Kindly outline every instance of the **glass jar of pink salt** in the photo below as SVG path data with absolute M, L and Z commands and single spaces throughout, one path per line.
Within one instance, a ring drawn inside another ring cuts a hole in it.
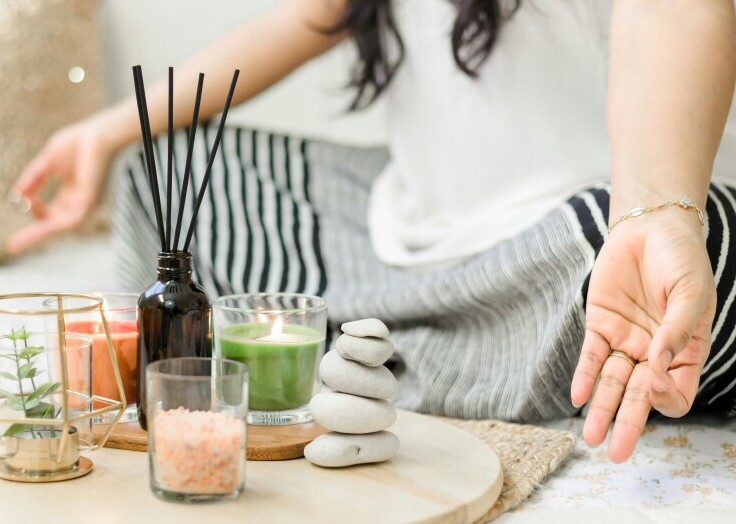
M 150 482 L 153 493 L 161 499 L 182 502 L 202 502 L 236 498 L 244 489 L 245 477 L 246 423 L 248 407 L 248 368 L 241 363 L 224 359 L 190 357 L 161 360 L 148 365 L 146 369 L 147 388 L 148 445 L 150 462 Z

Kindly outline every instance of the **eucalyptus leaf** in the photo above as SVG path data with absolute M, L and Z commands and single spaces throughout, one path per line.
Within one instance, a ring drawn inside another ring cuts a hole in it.
M 23 327 L 17 330 L 11 330 L 11 334 L 7 337 L 14 341 L 21 340 L 27 340 L 30 336 L 30 334 L 25 327 Z
M 53 393 L 60 387 L 60 383 L 47 383 L 37 387 L 33 392 L 29 395 L 28 400 L 39 398 L 43 398 Z
M 8 429 L 4 432 L 3 436 L 13 436 L 25 432 L 33 430 L 34 426 L 26 424 L 15 423 L 8 427 Z
M 17 398 L 10 400 L 8 406 L 9 404 L 10 409 L 18 411 L 23 411 L 24 409 L 24 405 L 22 399 L 18 398 Z
M 28 360 L 44 352 L 45 348 L 41 346 L 29 346 L 22 349 L 19 354 L 19 357 Z
M 29 413 L 38 406 L 41 404 L 40 400 L 36 398 L 37 399 L 29 399 L 31 398 L 27 399 L 24 405 L 24 410 L 28 413 Z
M 0 396 L 2 396 L 8 399 L 9 400 L 13 401 L 17 400 L 18 396 L 18 395 L 2 389 L 0 389 Z
M 54 407 L 51 403 L 39 402 L 37 405 L 30 409 L 26 409 L 26 416 L 30 418 L 54 418 Z
M 22 379 L 31 378 L 35 377 L 36 373 L 36 369 L 33 362 L 29 362 L 19 367 L 19 371 L 18 376 Z
M 13 382 L 18 381 L 18 377 L 10 372 L 9 372 L 4 371 L 0 372 L 0 377 L 2 377 L 8 380 L 15 381 Z

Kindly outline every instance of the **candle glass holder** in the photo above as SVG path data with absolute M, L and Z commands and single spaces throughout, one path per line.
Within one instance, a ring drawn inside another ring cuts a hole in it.
M 0 479 L 24 482 L 51 482 L 79 477 L 91 471 L 93 463 L 79 453 L 86 449 L 98 449 L 103 446 L 125 408 L 125 397 L 101 299 L 90 295 L 59 293 L 0 294 Z M 106 335 L 108 355 L 113 365 L 120 401 L 99 398 L 93 394 L 91 373 L 93 340 L 89 337 L 66 332 L 67 315 L 97 312 Z M 111 422 L 98 436 L 92 432 L 92 418 L 106 413 L 116 413 Z M 55 307 L 48 307 L 48 299 L 53 299 Z
M 235 498 L 243 491 L 245 484 L 246 418 L 248 407 L 248 370 L 242 363 L 228 360 L 194 357 L 161 360 L 150 364 L 146 367 L 147 395 L 148 442 L 150 473 L 150 485 L 154 494 L 161 499 L 180 502 L 203 502 Z
M 92 295 L 101 299 L 107 321 L 128 406 L 119 421 L 124 423 L 137 420 L 138 360 L 138 312 L 137 307 L 138 295 L 131 293 L 93 293 Z M 92 341 L 92 390 L 94 395 L 100 398 L 115 401 L 120 401 L 113 365 L 108 354 L 106 334 L 98 314 L 92 312 L 67 314 L 66 333 L 74 333 L 91 337 Z M 110 423 L 116 414 L 106 413 L 95 418 L 93 423 Z M 81 304 L 81 299 L 67 299 L 67 305 L 72 307 Z M 48 299 L 43 305 L 51 310 L 55 307 L 55 299 Z M 100 401 L 96 401 L 95 408 L 103 405 Z M 70 373 L 75 370 L 70 367 Z
M 213 303 L 215 351 L 217 356 L 241 362 L 248 366 L 250 377 L 250 393 L 248 423 L 255 425 L 286 425 L 312 421 L 309 405 L 312 397 L 320 388 L 318 365 L 324 353 L 327 322 L 327 303 L 323 298 L 299 294 L 266 293 L 259 294 L 224 296 Z

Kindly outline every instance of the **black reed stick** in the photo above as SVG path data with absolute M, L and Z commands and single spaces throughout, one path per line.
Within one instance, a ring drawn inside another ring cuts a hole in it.
M 195 226 L 198 212 L 208 185 L 209 179 L 221 138 L 227 116 L 234 93 L 235 88 L 239 74 L 239 70 L 235 69 L 231 84 L 222 114 L 218 129 L 212 149 L 210 153 L 209 160 L 197 198 L 189 228 L 184 245 L 183 250 L 187 252 L 191 241 Z
M 173 158 L 173 133 L 174 127 L 173 122 L 174 72 L 174 68 L 169 66 L 168 119 L 168 155 L 167 178 L 167 196 L 166 219 L 166 238 L 165 243 L 167 252 L 171 252 L 171 228 L 172 224 L 171 219 L 172 193 L 172 180 Z
M 150 128 L 150 123 L 145 91 L 145 87 L 141 67 L 137 65 L 141 97 L 141 104 L 143 112 L 144 123 L 144 127 L 146 138 L 145 144 L 147 145 L 149 152 L 151 176 L 151 180 L 153 184 L 154 199 L 156 220 L 162 245 L 165 247 L 165 235 L 160 193 L 156 164 L 156 157 L 154 153 L 152 134 Z
M 137 74 L 134 69 L 134 84 L 137 106 L 139 114 L 139 120 L 141 127 L 141 132 L 143 147 L 143 151 L 145 162 L 145 169 L 151 191 L 152 199 L 154 198 L 152 189 L 151 174 L 149 167 L 148 149 L 145 143 L 145 138 L 143 114 L 140 95 L 140 87 Z
M 177 252 L 186 200 L 191 170 L 191 165 L 193 149 L 197 126 L 204 78 L 204 74 L 200 72 L 197 89 L 194 108 L 191 125 L 189 133 L 188 146 L 185 169 L 184 173 L 177 220 L 175 234 L 173 244 L 173 250 Z
M 134 66 L 133 69 L 135 90 L 140 120 L 145 160 L 147 165 L 153 200 L 156 219 L 161 244 L 162 252 L 166 249 L 160 198 L 158 187 L 158 182 L 155 165 L 155 159 L 153 155 L 153 149 L 145 95 L 145 90 L 143 80 L 141 66 Z

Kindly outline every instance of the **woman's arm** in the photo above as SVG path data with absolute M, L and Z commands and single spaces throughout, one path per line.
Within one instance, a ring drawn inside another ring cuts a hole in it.
M 206 75 L 199 119 L 204 120 L 221 111 L 235 68 L 242 72 L 233 100 L 234 104 L 245 102 L 273 85 L 303 64 L 328 50 L 344 38 L 344 33 L 330 34 L 316 29 L 334 27 L 340 22 L 344 0 L 287 0 L 277 7 L 254 19 L 240 25 L 207 47 L 194 54 L 176 69 L 175 88 L 175 127 L 189 125 L 196 91 L 198 73 L 202 72 Z M 130 97 L 109 110 L 109 122 L 116 121 L 117 144 L 123 146 L 140 138 L 140 128 L 135 100 Z M 147 99 L 151 121 L 151 130 L 154 135 L 166 131 L 167 115 L 168 83 L 164 79 L 147 88 Z
M 615 414 L 616 420 L 607 451 L 614 461 L 624 461 L 631 455 L 652 407 L 672 418 L 684 415 L 692 407 L 702 367 L 708 355 L 715 307 L 715 285 L 698 218 L 694 211 L 671 207 L 620 222 L 610 234 L 595 263 L 591 277 L 586 312 L 586 335 L 571 391 L 573 404 L 581 405 L 591 399 L 583 434 L 589 445 L 602 444 Z M 609 224 L 629 210 L 687 196 L 704 209 L 712 168 L 732 99 L 736 69 L 736 23 L 733 0 L 615 0 L 610 36 L 609 117 L 612 186 Z M 613 348 L 630 356 L 637 364 L 608 355 Z
M 345 37 L 344 33 L 331 34 L 322 30 L 335 27 L 342 17 L 345 0 L 286 0 L 279 6 L 239 26 L 176 68 L 174 122 L 177 127 L 190 124 L 199 71 L 206 75 L 199 117 L 204 120 L 222 109 L 234 68 L 239 68 L 241 73 L 234 99 L 236 103 L 244 102 L 271 86 L 301 65 L 329 49 Z M 140 127 L 135 99 L 131 96 L 116 105 L 55 133 L 24 171 L 15 187 L 16 194 L 27 201 L 36 220 L 10 237 L 4 248 L 11 254 L 17 254 L 52 236 L 80 225 L 96 203 L 111 160 L 120 149 L 140 138 Z M 147 97 L 152 133 L 161 133 L 166 129 L 168 87 L 165 79 L 147 86 Z M 51 177 L 58 177 L 63 184 L 54 199 L 47 204 L 38 199 L 38 192 Z
M 615 0 L 611 23 L 608 116 L 612 158 L 612 186 L 611 221 L 632 208 L 686 195 L 702 208 L 705 204 L 714 159 L 719 146 L 733 93 L 736 70 L 736 23 L 733 0 Z

